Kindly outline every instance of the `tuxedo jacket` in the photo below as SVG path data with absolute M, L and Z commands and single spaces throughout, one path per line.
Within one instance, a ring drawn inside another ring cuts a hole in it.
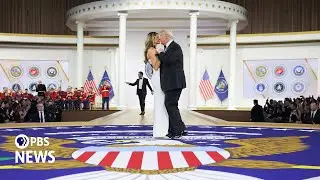
M 30 121 L 33 122 L 40 122 L 40 115 L 38 111 L 36 112 L 32 114 L 31 113 Z M 44 117 L 43 117 L 45 120 L 45 122 L 49 122 L 49 119 L 48 114 L 45 110 L 44 113 Z
M 150 91 L 154 91 L 153 90 L 151 87 L 147 78 L 143 78 L 142 88 L 143 89 L 139 90 L 139 80 L 141 79 L 137 79 L 134 83 L 129 83 L 129 85 L 133 86 L 137 86 L 137 90 L 136 91 L 137 95 L 146 95 L 147 93 L 147 89 L 146 87 L 147 85 L 150 90 Z
M 252 108 L 251 113 L 251 120 L 254 122 L 263 122 L 264 120 L 263 109 L 261 105 L 256 105 Z
M 161 87 L 163 91 L 167 91 L 177 89 L 182 89 L 186 88 L 186 83 L 184 71 L 183 66 L 183 53 L 181 48 L 180 45 L 173 41 L 172 41 L 168 47 L 167 47 L 165 52 L 161 52 L 158 56 L 158 60 L 159 59 L 161 63 L 160 68 L 160 75 Z
M 312 121 L 312 123 L 319 124 L 320 124 L 320 110 L 318 109 L 315 114 L 313 118 L 311 116 L 311 112 L 310 115 L 310 121 Z

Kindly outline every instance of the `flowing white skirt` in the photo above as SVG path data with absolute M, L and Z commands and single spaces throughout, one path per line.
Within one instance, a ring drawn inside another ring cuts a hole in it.
M 153 129 L 153 137 L 165 137 L 168 132 L 169 124 L 169 120 L 167 111 L 165 107 L 164 100 L 165 102 L 165 96 L 161 88 L 160 79 L 160 72 L 159 68 L 156 72 L 156 70 L 153 70 L 153 74 L 151 78 L 152 86 L 153 84 L 154 96 L 154 111 L 153 118 L 154 122 Z

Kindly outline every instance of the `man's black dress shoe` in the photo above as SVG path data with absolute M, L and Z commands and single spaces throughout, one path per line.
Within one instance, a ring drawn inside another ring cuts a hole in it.
M 188 132 L 187 131 L 183 131 L 181 135 L 184 136 L 188 135 Z

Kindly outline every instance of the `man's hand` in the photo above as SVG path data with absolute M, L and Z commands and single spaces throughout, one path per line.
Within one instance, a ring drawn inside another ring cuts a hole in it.
M 128 82 L 124 82 L 129 85 L 131 83 Z
M 154 93 L 154 91 L 151 91 L 152 96 Z
M 157 52 L 159 53 L 164 52 L 164 45 L 160 44 L 157 44 L 156 47 Z

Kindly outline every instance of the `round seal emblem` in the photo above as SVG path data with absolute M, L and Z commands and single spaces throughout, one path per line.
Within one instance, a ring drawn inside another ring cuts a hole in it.
M 304 75 L 305 74 L 305 70 L 304 66 L 300 65 L 299 65 L 293 68 L 293 74 L 298 77 L 300 77 Z
M 256 76 L 259 78 L 263 78 L 267 75 L 268 71 L 267 67 L 263 66 L 258 66 L 255 71 Z
M 22 83 L 18 82 L 14 82 L 16 83 L 12 84 L 12 90 L 16 92 L 20 90 L 23 90 L 23 86 Z
M 54 90 L 58 88 L 56 87 L 58 87 L 56 83 L 49 83 L 47 86 L 48 91 L 49 90 L 54 89 Z
M 20 67 L 22 66 L 20 66 L 14 65 L 16 66 L 12 66 L 9 71 L 9 75 L 10 73 L 11 77 L 16 78 L 18 78 L 22 76 L 23 72 L 22 68 Z
M 153 68 L 151 64 L 150 63 L 146 63 L 145 66 L 145 71 L 146 75 L 150 80 L 153 74 Z
M 286 70 L 284 66 L 280 65 L 282 66 L 276 66 L 274 69 L 274 75 L 277 77 L 281 77 L 285 75 L 286 74 Z
M 286 86 L 284 82 L 280 81 L 281 82 L 276 82 L 273 86 L 273 91 L 278 94 L 283 94 L 281 93 L 285 92 L 286 88 Z
M 46 74 L 49 78 L 53 78 L 57 76 L 58 75 L 58 71 L 56 67 L 50 66 L 48 69 L 47 67 Z
M 29 66 L 28 75 L 32 78 L 36 78 L 40 76 L 40 68 L 36 66 L 31 66 L 30 68 Z
M 33 83 L 29 84 L 29 91 L 32 92 L 36 92 L 36 88 L 37 84 L 36 82 L 31 82 Z
M 296 81 L 298 82 L 293 83 L 292 87 L 292 91 L 296 94 L 303 94 L 305 92 L 306 88 L 305 84 L 303 83 L 305 82 L 300 81 Z
M 224 77 L 219 77 L 217 81 L 217 84 L 215 86 L 215 92 L 219 94 L 221 94 L 227 92 L 228 88 L 228 86 L 227 82 Z
M 259 94 L 263 94 L 267 91 L 268 87 L 265 83 L 264 83 L 258 82 L 260 83 L 257 83 L 255 87 L 255 91 Z

